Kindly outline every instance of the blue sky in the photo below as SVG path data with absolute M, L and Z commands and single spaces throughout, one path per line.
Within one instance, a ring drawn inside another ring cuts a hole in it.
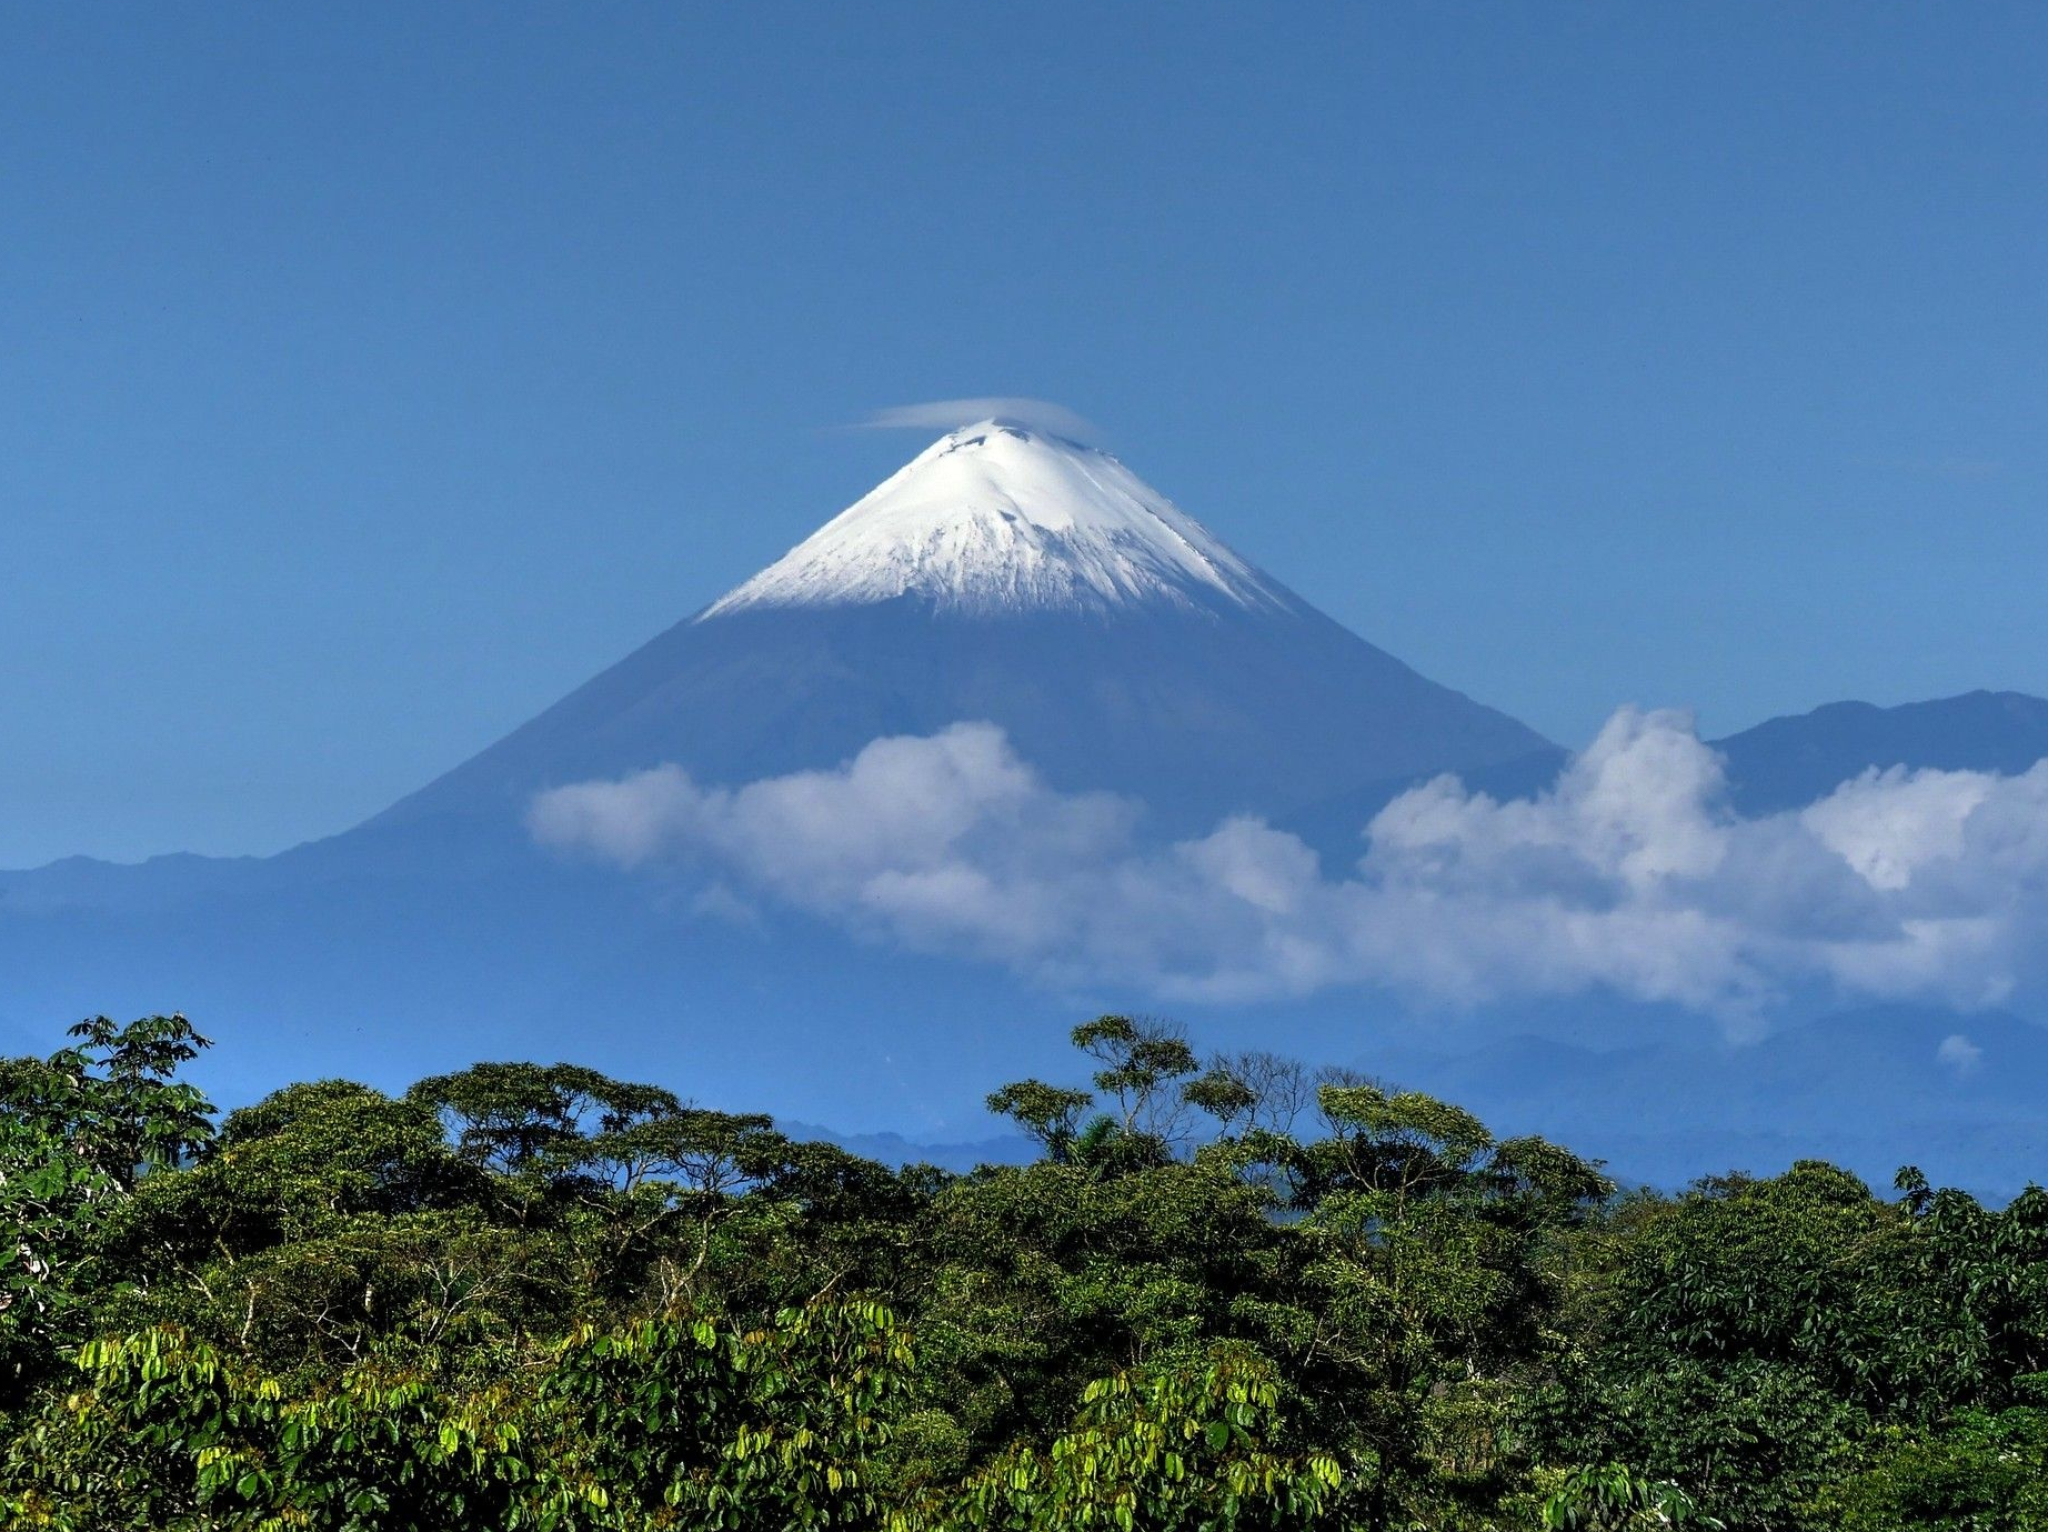
M 883 405 L 996 392 L 1054 398 L 1097 420 L 1135 469 L 1303 595 L 1428 673 L 1578 744 L 1621 702 L 1695 707 L 1708 734 L 1849 695 L 1887 703 L 1989 686 L 2048 692 L 2043 620 L 2048 205 L 2048 8 L 1884 6 L 1097 7 L 59 7 L 0 7 L 0 529 L 0 866 L 76 852 L 263 851 L 345 826 L 447 767 L 770 559 L 913 452 L 918 438 L 832 429 Z

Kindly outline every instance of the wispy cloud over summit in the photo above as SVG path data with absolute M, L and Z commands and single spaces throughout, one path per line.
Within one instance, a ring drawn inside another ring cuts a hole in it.
M 1047 401 L 1017 396 L 988 396 L 929 401 L 878 409 L 857 424 L 865 429 L 907 429 L 949 431 L 993 417 L 1091 444 L 1099 442 L 1103 434 L 1098 426 L 1067 407 Z

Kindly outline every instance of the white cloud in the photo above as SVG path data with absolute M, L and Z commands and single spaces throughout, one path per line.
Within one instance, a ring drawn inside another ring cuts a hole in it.
M 1937 771 L 1866 773 L 1802 812 L 1744 820 L 1728 808 L 1722 764 L 1680 713 L 1620 711 L 1540 798 L 1499 803 L 1446 776 L 1400 796 L 1371 822 L 1359 865 L 1332 876 L 1300 840 L 1254 819 L 1230 819 L 1202 838 L 1154 848 L 1138 839 L 1139 806 L 1109 795 L 1054 792 L 989 724 L 960 724 L 928 738 L 880 739 L 844 765 L 725 789 L 700 787 L 674 767 L 551 791 L 533 804 L 531 823 L 542 842 L 636 866 L 657 858 L 695 859 L 742 892 L 808 911 L 875 939 L 989 959 L 1053 981 L 1109 979 L 1144 985 L 1164 999 L 1251 998 L 1367 983 L 1454 1005 L 1600 989 L 1716 1014 L 1739 1027 L 1792 986 L 1822 982 L 1845 994 L 1992 1003 L 2042 976 L 2029 967 L 2048 916 L 2048 762 L 2019 777 Z
M 1047 401 L 1015 396 L 990 396 L 933 401 L 897 406 L 876 411 L 859 423 L 871 429 L 914 429 L 945 432 L 990 419 L 1000 419 L 1075 440 L 1091 443 L 1099 442 L 1102 434 L 1096 426 L 1069 408 Z
M 1936 1050 L 1936 1060 L 1960 1077 L 1967 1077 L 1979 1069 L 1984 1051 L 1963 1034 L 1952 1034 L 1944 1039 Z
M 1838 787 L 1833 794 L 1803 811 L 1804 825 L 1877 888 L 1895 892 L 1909 887 L 1916 869 L 1963 853 L 1965 824 L 1990 794 L 1997 779 L 1985 774 L 1932 771 L 1909 772 L 1898 766 L 1884 772 L 1869 772 Z

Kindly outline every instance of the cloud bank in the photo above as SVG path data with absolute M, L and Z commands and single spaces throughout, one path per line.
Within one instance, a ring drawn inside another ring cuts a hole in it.
M 531 805 L 530 827 L 542 843 L 632 866 L 680 860 L 699 864 L 745 894 L 809 912 L 872 939 L 993 961 L 1047 982 L 1136 982 L 1166 1000 L 1232 1000 L 1301 995 L 1339 985 L 1376 985 L 1449 1006 L 1600 990 L 1714 1014 L 1740 1029 L 1793 987 L 1820 983 L 1849 996 L 1992 1004 L 2039 980 L 2048 921 L 2048 761 L 2019 776 L 1897 769 L 1863 774 L 1802 811 L 1745 819 L 1729 810 L 1722 762 L 1681 713 L 1621 710 L 1541 797 L 1500 803 L 1445 776 L 1398 797 L 1365 826 L 1358 864 L 1332 874 L 1299 838 L 1252 818 L 1228 819 L 1206 836 L 1156 848 L 1139 839 L 1140 806 L 1112 795 L 1053 791 L 990 724 L 961 723 L 932 736 L 880 739 L 839 768 L 767 779 L 733 789 L 700 786 L 675 766 L 549 791 Z
M 1102 435 L 1098 427 L 1077 413 L 1053 402 L 1014 396 L 991 396 L 933 401 L 897 406 L 876 411 L 859 423 L 866 429 L 914 429 L 945 432 L 990 419 L 1001 419 L 1082 442 L 1099 443 Z

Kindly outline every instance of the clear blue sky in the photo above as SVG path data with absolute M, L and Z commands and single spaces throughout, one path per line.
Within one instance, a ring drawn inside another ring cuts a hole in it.
M 780 552 L 913 451 L 918 439 L 829 429 L 880 406 L 972 393 L 1036 394 L 1092 415 L 1136 469 L 1309 599 L 1423 669 L 1576 744 L 1620 701 L 1694 705 L 1709 732 L 1850 695 L 1888 703 L 1991 685 L 2048 692 L 2044 422 L 2048 422 L 2048 6 L 1715 4 L 1418 6 L 4 5 L 0 26 L 0 866 L 76 852 L 263 851 L 344 826 L 447 767 Z

